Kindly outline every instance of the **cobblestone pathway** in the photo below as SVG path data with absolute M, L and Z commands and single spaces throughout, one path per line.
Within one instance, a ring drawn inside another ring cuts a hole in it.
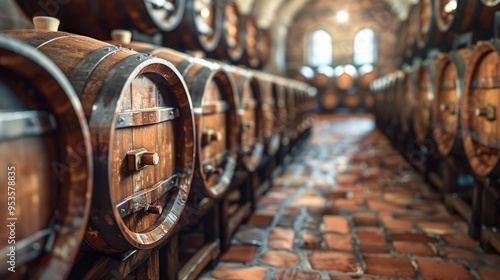
M 204 274 L 203 279 L 390 279 L 398 278 L 435 279 L 500 279 L 500 256 L 486 254 L 478 247 L 478 243 L 467 236 L 467 226 L 460 217 L 448 213 L 435 192 L 417 175 L 413 173 L 406 162 L 392 148 L 384 136 L 375 129 L 372 120 L 361 118 L 346 118 L 333 121 L 318 121 L 309 142 L 288 167 L 282 175 L 276 178 L 270 191 L 259 200 L 257 209 L 246 224 L 240 226 L 232 241 L 232 245 L 214 270 Z

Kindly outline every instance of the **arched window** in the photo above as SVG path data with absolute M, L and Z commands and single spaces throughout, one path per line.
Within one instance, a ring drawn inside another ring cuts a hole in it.
M 376 63 L 378 50 L 377 47 L 377 41 L 375 31 L 369 28 L 366 28 L 361 30 L 357 33 L 354 38 L 354 53 L 353 58 L 354 64 L 358 66 L 368 64 L 372 64 L 372 65 Z
M 310 39 L 308 47 L 308 65 L 313 67 L 317 67 L 323 65 L 331 65 L 333 62 L 333 41 L 331 35 L 326 31 L 322 29 L 316 29 L 311 34 Z

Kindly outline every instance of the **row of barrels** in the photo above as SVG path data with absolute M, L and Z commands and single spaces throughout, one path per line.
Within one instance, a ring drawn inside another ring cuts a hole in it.
M 355 109 L 363 108 L 369 111 L 373 105 L 373 96 L 370 91 L 370 85 L 378 76 L 377 70 L 370 65 L 363 66 L 358 69 L 351 65 L 333 67 L 329 66 L 322 66 L 314 70 L 308 66 L 304 66 L 292 76 L 293 78 L 309 84 L 317 89 L 319 93 L 320 110 L 323 112 L 332 112 L 340 108 Z
M 425 56 L 425 52 L 430 49 L 439 49 L 449 51 L 453 47 L 452 44 L 457 36 L 467 33 L 472 34 L 475 40 L 486 40 L 492 38 L 494 34 L 495 12 L 500 11 L 500 1 L 496 0 L 419 0 L 409 7 L 408 16 L 406 20 L 402 22 L 398 35 L 399 45 L 404 56 L 408 58 L 415 56 Z
M 0 35 L 0 148 L 4 159 L 0 163 L 2 183 L 9 186 L 0 196 L 6 211 L 0 211 L 0 218 L 15 225 L 0 241 L 1 255 L 0 274 L 7 273 L 12 266 L 31 279 L 64 279 L 80 248 L 112 254 L 132 250 L 155 248 L 166 242 L 178 228 L 195 222 L 197 217 L 183 214 L 184 209 L 196 198 L 217 199 L 224 195 L 237 169 L 255 171 L 264 155 L 275 156 L 282 152 L 286 153 L 311 129 L 315 104 L 315 89 L 297 81 L 244 68 L 198 58 L 167 48 L 129 41 L 127 32 L 115 32 L 114 41 L 106 42 L 83 36 L 53 30 L 58 21 L 51 18 L 35 18 L 36 30 L 19 30 L 3 31 Z
M 497 109 L 500 104 L 497 92 L 500 79 L 500 42 L 497 38 L 492 40 L 479 42 L 470 49 L 462 49 L 446 53 L 440 53 L 437 57 L 416 63 L 374 81 L 371 86 L 375 99 L 375 112 L 378 124 L 396 142 L 401 142 L 404 137 L 423 143 L 430 138 L 435 142 L 439 153 L 443 156 L 451 156 L 458 159 L 465 158 L 476 175 L 500 178 L 500 123 L 497 117 Z
M 184 52 L 189 51 L 202 51 L 208 57 L 229 62 L 233 64 L 241 64 L 253 68 L 259 69 L 268 64 L 270 49 L 270 37 L 268 29 L 258 27 L 255 16 L 241 14 L 236 1 L 232 0 L 157 0 L 123 1 L 119 0 L 103 1 L 96 0 L 46 1 L 16 0 L 17 4 L 30 18 L 36 16 L 46 16 L 57 17 L 62 21 L 61 30 L 73 33 L 80 34 L 103 40 L 110 40 L 110 31 L 117 29 L 133 30 L 147 39 L 145 41 L 153 40 L 158 44 Z

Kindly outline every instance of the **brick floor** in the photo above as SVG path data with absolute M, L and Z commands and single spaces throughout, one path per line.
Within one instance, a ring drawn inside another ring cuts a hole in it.
M 339 121 L 327 121 L 319 122 L 307 144 L 286 167 L 281 175 L 275 178 L 271 190 L 258 200 L 255 213 L 236 232 L 228 252 L 224 254 L 214 270 L 205 272 L 201 279 L 341 279 L 464 279 L 500 279 L 500 257 L 495 254 L 487 254 L 480 249 L 479 243 L 469 237 L 467 224 L 458 216 L 447 212 L 438 194 L 395 152 L 381 132 L 374 130 L 372 120 L 359 118 L 344 118 Z

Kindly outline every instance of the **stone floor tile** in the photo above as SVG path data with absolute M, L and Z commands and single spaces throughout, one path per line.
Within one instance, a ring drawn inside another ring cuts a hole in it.
M 309 261 L 313 269 L 320 270 L 324 270 L 346 272 L 357 272 L 358 266 L 356 259 L 354 255 L 350 253 L 335 252 L 323 251 L 313 251 L 309 256 Z
M 276 267 L 289 267 L 298 265 L 300 261 L 300 256 L 295 253 L 287 251 L 283 251 L 273 250 L 272 251 L 268 251 L 264 253 L 260 256 L 259 261 L 264 264 Z
M 278 271 L 275 275 L 275 280 L 320 280 L 321 276 L 319 273 L 315 272 L 308 272 L 292 269 L 288 270 L 284 270 Z
M 447 244 L 456 246 L 467 247 L 477 247 L 479 246 L 479 242 L 473 239 L 466 235 L 455 235 L 451 234 L 453 235 L 446 235 L 442 236 L 442 238 Z
M 376 201 L 372 200 L 371 201 L 367 201 L 368 207 L 373 210 L 378 211 L 404 211 L 405 209 L 405 207 L 401 205 L 397 204 L 380 201 Z
M 416 276 L 416 273 L 409 259 L 405 258 L 398 257 L 386 256 L 364 255 L 363 258 L 366 266 L 365 273 L 370 274 L 384 276 L 404 278 L 408 277 L 412 278 Z
M 234 266 L 224 265 L 218 267 L 210 273 L 212 276 L 218 279 L 228 279 L 251 280 L 255 280 L 264 279 L 265 275 L 266 275 L 267 269 L 260 267 L 240 267 Z
M 274 228 L 270 231 L 268 243 L 268 247 L 274 249 L 291 249 L 293 248 L 294 238 L 294 232 L 292 229 L 280 228 L 276 228 L 278 227 Z
M 470 280 L 474 279 L 474 278 L 467 268 L 462 264 L 457 263 L 434 260 L 428 259 L 417 259 L 416 262 L 419 270 L 422 275 L 425 279 L 434 280 L 448 279 L 461 280 Z
M 381 246 L 386 245 L 385 237 L 383 232 L 380 230 L 357 229 L 356 232 L 357 238 L 359 242 L 361 245 L 374 246 Z
M 450 234 L 455 232 L 454 228 L 448 223 L 422 222 L 421 222 L 417 224 L 421 229 L 427 233 L 432 234 L 442 235 L 446 234 Z
M 326 244 L 326 246 L 329 249 L 339 251 L 351 251 L 353 250 L 352 237 L 351 235 L 343 235 L 330 233 L 329 233 L 322 234 Z
M 249 262 L 253 260 L 259 248 L 259 246 L 255 245 L 233 245 L 231 246 L 230 246 L 229 250 L 221 256 L 221 261 L 232 262 L 240 262 L 244 263 Z
M 442 257 L 448 259 L 461 260 L 463 261 L 476 262 L 480 261 L 480 256 L 474 251 L 470 249 L 465 248 L 461 248 L 449 246 L 440 246 L 438 249 L 438 254 Z
M 266 227 L 270 225 L 273 222 L 274 216 L 268 215 L 257 214 L 253 214 L 250 218 L 247 224 L 250 225 L 258 227 Z
M 482 267 L 477 270 L 477 271 L 482 280 L 496 280 L 500 278 L 500 268 L 484 267 Z
M 412 233 L 392 233 L 394 234 L 390 234 L 390 239 L 393 241 L 407 241 L 411 242 L 430 243 L 434 243 L 438 241 L 436 238 L 428 236 L 424 234 Z
M 412 242 L 402 241 L 395 241 L 394 243 L 393 241 L 393 246 L 396 252 L 400 254 L 414 255 L 419 256 L 434 256 L 434 252 L 432 250 L 427 244 L 423 243 Z
M 324 207 L 325 207 L 326 203 L 327 200 L 323 197 L 305 196 L 307 197 L 300 197 L 296 198 L 292 201 L 292 205 L 297 206 L 317 207 L 319 208 Z
M 325 215 L 324 217 L 323 215 L 323 232 L 336 232 L 345 234 L 349 232 L 350 228 L 349 223 L 346 217 L 340 216 Z

